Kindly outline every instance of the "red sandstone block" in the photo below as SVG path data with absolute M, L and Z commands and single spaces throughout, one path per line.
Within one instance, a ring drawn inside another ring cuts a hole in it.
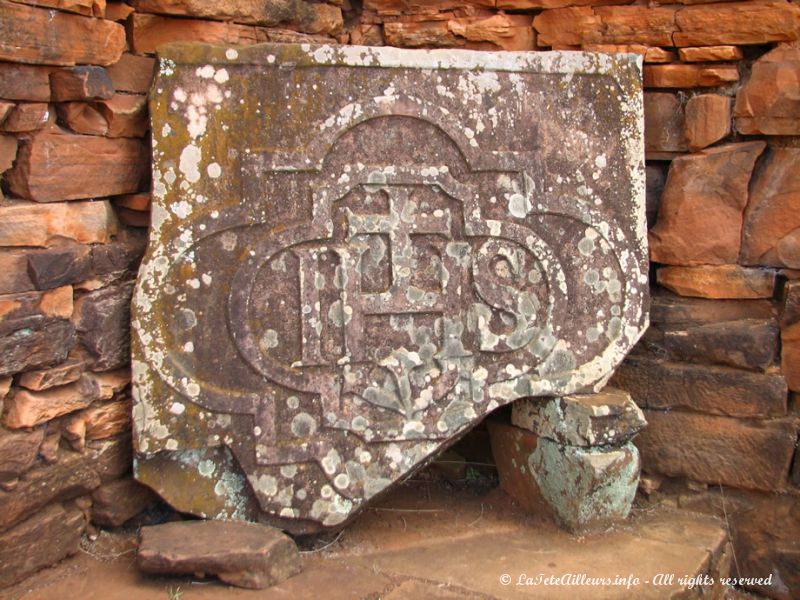
M 766 54 L 753 64 L 750 78 L 737 94 L 734 110 L 737 130 L 743 134 L 800 135 L 800 48 L 779 47 Z
M 65 436 L 75 450 L 82 451 L 85 447 L 86 442 L 101 439 L 105 439 L 126 433 L 131 427 L 131 403 L 130 399 L 110 402 L 100 402 L 78 412 L 67 420 L 64 430 Z
M 144 137 L 149 129 L 149 117 L 147 111 L 147 98 L 144 96 L 124 94 L 116 94 L 111 99 L 98 101 L 97 106 L 108 125 L 106 136 L 113 138 L 122 137 Z
M 121 56 L 120 60 L 107 68 L 107 72 L 110 76 L 116 91 L 145 94 L 148 92 L 153 79 L 156 60 L 153 58 L 126 53 Z
M 531 27 L 531 17 L 524 15 L 510 15 L 496 14 L 491 16 L 454 18 L 444 20 L 412 22 L 405 21 L 385 23 L 384 31 L 388 44 L 403 47 L 463 47 L 476 49 L 531 50 L 535 47 L 534 33 Z
M 677 294 L 685 296 L 718 299 L 748 299 L 771 298 L 774 291 L 776 275 L 774 271 L 765 269 L 750 269 L 733 265 L 721 265 L 717 266 L 705 266 L 687 267 L 673 266 L 660 268 L 657 273 L 658 283 Z
M 800 268 L 800 240 L 797 236 L 800 229 L 800 148 L 770 147 L 752 181 L 749 201 L 745 212 L 742 233 L 741 264 Z
M 648 154 L 652 152 L 683 152 L 687 150 L 687 143 L 684 133 L 684 108 L 680 99 L 676 94 L 648 92 L 644 94 L 645 138 L 645 150 Z
M 27 252 L 15 249 L 4 249 L 0 248 L 0 294 L 6 294 L 34 290 L 35 286 L 30 276 L 27 271 Z M 0 208 L 0 214 L 2 214 L 2 208 Z
M 641 453 L 643 469 L 671 476 L 681 476 L 712 484 L 723 484 L 741 488 L 769 491 L 781 490 L 785 487 L 794 450 L 796 430 L 791 420 L 744 420 L 678 411 L 664 412 L 656 410 L 645 410 L 648 427 L 634 440 Z
M 139 513 L 157 500 L 157 496 L 150 489 L 129 477 L 106 484 L 94 491 L 92 495 L 92 504 L 91 521 L 96 524 L 109 527 L 118 527 Z
M 645 63 L 669 63 L 676 60 L 676 55 L 673 51 L 658 47 L 654 47 L 638 44 L 582 44 L 582 50 L 591 52 L 610 53 L 630 53 L 643 55 Z
M 117 231 L 117 222 L 112 209 L 107 201 L 85 201 L 79 202 L 44 204 L 25 202 L 7 203 L 0 206 L 0 246 L 11 246 L 28 247 L 33 246 L 46 247 L 69 240 L 81 243 L 107 243 Z
M 71 319 L 73 311 L 73 291 L 71 286 L 62 286 L 62 287 L 42 292 L 27 292 L 16 294 L 0 295 L 0 332 L 4 332 L 14 327 L 15 323 L 28 317 L 36 315 L 53 318 Z
M 83 371 L 84 363 L 78 359 L 70 359 L 63 363 L 54 367 L 28 371 L 21 374 L 18 378 L 18 385 L 33 391 L 41 391 L 75 382 L 79 379 Z
M 546 46 L 562 46 L 588 44 L 640 44 L 648 46 L 673 46 L 672 36 L 675 31 L 675 10 L 670 8 L 650 8 L 643 6 L 603 6 L 595 8 L 589 7 L 571 7 L 544 11 L 534 18 L 534 27 L 538 33 L 538 44 Z
M 58 102 L 93 99 L 108 99 L 114 95 L 114 86 L 108 72 L 103 67 L 95 66 L 80 66 L 67 69 L 56 69 L 51 72 L 50 79 L 52 99 Z
M 22 4 L 28 4 L 34 6 L 52 8 L 62 11 L 70 12 L 87 16 L 102 17 L 106 17 L 106 0 L 11 0 Z
M 3 566 L 0 576 L 0 587 L 5 587 L 21 580 L 40 569 L 56 563 L 66 557 L 77 552 L 85 526 L 85 519 L 82 511 L 75 508 L 65 510 L 62 504 L 56 503 L 49 506 L 0 536 L 0 562 Z
M 105 136 L 108 131 L 108 124 L 105 118 L 96 105 L 92 103 L 80 102 L 66 102 L 57 104 L 57 111 L 61 123 L 67 126 L 71 131 L 81 134 L 97 136 Z
M 495 8 L 496 0 L 377 0 L 364 0 L 364 9 L 369 13 L 377 13 L 382 16 L 418 14 L 433 14 L 443 11 L 447 11 L 461 8 L 472 11 L 487 8 Z
M 692 97 L 687 101 L 685 113 L 685 131 L 690 151 L 698 151 L 726 137 L 731 130 L 732 103 L 731 98 L 716 94 L 703 94 Z
M 81 381 L 40 392 L 33 392 L 26 390 L 18 390 L 11 399 L 5 401 L 6 408 L 3 417 L 3 425 L 11 429 L 28 428 L 90 405 L 94 399 L 85 385 Z
M 737 44 L 762 44 L 770 42 L 797 40 L 800 35 L 800 7 L 793 3 L 773 0 L 752 0 L 754 1 L 690 6 L 677 11 L 675 21 L 678 30 L 674 35 L 674 46 L 707 46 Z
M 56 449 L 54 464 L 38 465 L 26 473 L 25 477 L 13 491 L 0 495 L 0 531 L 6 530 L 55 501 L 64 501 L 88 494 L 102 484 L 120 477 L 124 473 L 130 470 L 131 459 L 130 440 L 123 438 L 91 445 L 85 453 L 77 453 L 60 448 Z M 0 543 L 0 550 L 5 549 L 5 544 Z M 5 574 L 4 570 L 0 570 L 0 575 Z
M 7 178 L 11 191 L 18 196 L 40 202 L 48 202 L 125 194 L 138 191 L 149 167 L 149 150 L 140 140 L 126 139 L 108 139 L 99 137 L 70 134 L 63 130 L 48 130 L 33 136 L 22 145 L 13 170 L 8 173 Z
M 1 173 L 11 168 L 16 157 L 18 145 L 17 138 L 13 136 L 5 135 L 0 135 L 0 173 Z
M 105 18 L 112 21 L 123 22 L 136 10 L 131 6 L 123 2 L 117 2 L 111 1 L 106 6 L 106 11 Z
M 781 365 L 784 376 L 790 389 L 796 392 L 800 392 L 800 322 L 795 324 L 783 327 L 781 333 L 782 355 Z
M 4 101 L 0 101 L 0 123 L 1 125 L 15 106 L 15 103 L 11 102 Z
M 496 0 L 495 7 L 501 10 L 525 10 L 550 9 L 567 7 L 586 6 L 614 5 L 621 4 L 631 4 L 634 0 Z M 490 1 L 483 4 L 491 7 L 492 3 Z
M 40 129 L 50 122 L 54 121 L 54 116 L 47 103 L 33 103 L 25 102 L 18 104 L 11 112 L 2 125 L 2 129 L 7 132 L 17 133 L 30 132 Z
M 513 15 L 497 14 L 487 18 L 481 17 L 473 17 L 457 18 L 447 21 L 448 30 L 467 41 L 466 46 L 470 48 L 491 50 L 496 49 L 515 51 L 533 50 L 536 46 L 534 32 L 532 28 L 532 17 L 525 15 Z
M 253 44 L 267 41 L 266 33 L 259 28 L 253 26 L 195 19 L 181 19 L 164 17 L 148 14 L 135 13 L 132 17 L 131 26 L 131 39 L 133 47 L 136 53 L 150 54 L 155 53 L 157 47 L 165 43 L 182 41 L 218 44 L 243 45 Z
M 12 480 L 22 474 L 35 464 L 39 448 L 44 436 L 44 429 L 40 428 L 29 431 L 11 431 L 0 427 L 0 483 Z M 5 396 L 0 389 L 0 396 Z
M 283 24 L 305 33 L 337 36 L 343 29 L 343 18 L 341 8 L 323 3 L 295 2 L 290 5 L 291 9 L 287 10 L 285 5 L 281 5 L 274 2 L 245 2 L 229 0 L 136 0 L 135 7 L 138 13 L 149 13 L 223 21 L 256 25 L 275 26 Z
M 644 70 L 644 87 L 649 88 L 682 88 L 715 87 L 739 81 L 738 68 L 734 65 L 709 66 L 692 64 L 671 64 L 667 65 L 645 65 Z
M 48 102 L 51 98 L 49 75 L 53 68 L 48 67 L 19 64 L 7 62 L 0 62 L 0 98 L 14 100 L 19 100 L 39 102 Z
M 674 265 L 734 264 L 738 261 L 743 214 L 748 198 L 748 186 L 755 162 L 766 146 L 764 142 L 744 142 L 710 148 L 696 154 L 682 156 L 672 161 L 666 184 L 661 197 L 657 222 L 650 232 L 650 255 L 652 261 Z
M 449 30 L 445 21 L 430 21 L 426 22 L 393 22 L 384 24 L 384 34 L 388 45 L 413 48 L 426 47 L 457 47 L 463 43 L 453 32 Z
M 148 191 L 142 193 L 132 194 L 118 197 L 114 200 L 114 204 L 119 207 L 125 208 L 134 211 L 146 212 L 150 210 L 151 202 L 151 195 Z
M 86 64 L 108 65 L 117 61 L 125 47 L 125 32 L 122 26 L 107 20 L 56 11 L 41 9 L 6 1 L 0 0 L 0 60 L 37 64 L 63 65 Z
M 743 53 L 740 47 L 726 45 L 720 46 L 697 47 L 681 48 L 679 50 L 680 60 L 686 62 L 704 62 L 727 61 L 735 61 L 743 58 Z

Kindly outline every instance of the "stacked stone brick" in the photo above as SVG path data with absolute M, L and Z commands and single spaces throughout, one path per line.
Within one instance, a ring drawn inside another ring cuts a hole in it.
M 40 0 L 27 2 L 0 1 L 0 167 L 3 195 L 0 214 L 0 589 L 76 551 L 89 523 L 115 527 L 142 510 L 154 497 L 131 479 L 129 307 L 137 267 L 144 250 L 149 219 L 149 124 L 146 95 L 152 80 L 155 46 L 165 41 L 203 41 L 236 44 L 270 41 L 342 41 L 342 9 L 331 4 L 253 3 L 253 12 L 229 10 L 228 3 L 139 1 L 136 6 L 102 0 Z
M 125 214 L 116 215 L 115 204 L 124 205 L 126 195 L 148 190 L 148 160 L 146 96 L 153 60 L 118 69 L 127 43 L 124 27 L 106 15 L 105 2 L 62 2 L 0 3 L 0 156 L 4 198 L 0 203 L 0 368 L 3 401 L 0 438 L 0 586 L 7 585 L 76 551 L 89 520 L 108 523 L 137 513 L 152 497 L 127 477 L 131 468 L 128 313 L 133 280 L 146 240 L 146 230 L 125 227 Z M 114 495 L 113 505 L 93 507 L 93 495 L 101 499 Z M 118 501 L 126 496 L 134 501 L 126 507 Z
M 235 2 L 231 0 L 137 0 L 129 3 L 100 0 L 0 0 L 0 169 L 5 197 L 0 203 L 0 394 L 4 398 L 0 434 L 0 587 L 75 550 L 88 519 L 114 525 L 147 502 L 128 502 L 137 488 L 125 475 L 129 467 L 128 304 L 148 221 L 149 200 L 146 96 L 159 43 L 180 41 L 239 44 L 294 41 L 494 50 L 578 50 L 639 53 L 644 59 L 648 215 L 654 278 L 653 327 L 614 380 L 642 406 L 650 425 L 637 439 L 646 472 L 723 487 L 741 510 L 739 558 L 743 574 L 762 577 L 777 568 L 784 587 L 759 590 L 779 598 L 800 594 L 798 548 L 790 535 L 800 479 L 797 450 L 800 379 L 800 141 L 800 4 L 786 0 L 638 2 L 627 0 L 353 0 Z M 788 517 L 782 521 L 753 520 L 751 508 Z

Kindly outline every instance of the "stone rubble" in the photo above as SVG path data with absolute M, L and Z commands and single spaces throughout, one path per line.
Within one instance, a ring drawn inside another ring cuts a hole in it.
M 575 533 L 599 531 L 627 518 L 638 486 L 640 465 L 639 449 L 633 443 L 627 442 L 610 445 L 570 445 L 544 437 L 524 428 L 490 420 L 489 427 L 493 452 L 499 474 L 501 487 L 521 505 L 534 513 L 551 513 L 558 523 Z M 609 427 L 597 432 L 613 438 L 613 429 Z M 645 424 L 640 412 L 639 428 Z M 558 432 L 553 437 L 564 437 Z M 535 427 L 540 428 L 539 422 L 535 421 Z
M 558 521 L 571 531 L 578 532 L 603 529 L 627 517 L 639 482 L 640 453 L 631 440 L 648 425 L 643 413 L 627 392 L 608 387 L 595 394 L 578 394 L 542 399 L 522 399 L 512 405 L 511 426 L 496 421 L 489 424 L 492 446 L 500 477 L 501 486 L 521 504 L 537 512 L 543 509 L 552 513 Z
M 300 555 L 293 541 L 281 531 L 261 524 L 230 521 L 181 521 L 142 528 L 137 557 L 137 565 L 143 572 L 159 574 L 187 574 L 198 576 L 214 575 L 224 582 L 235 586 L 253 589 L 268 588 L 296 575 L 302 571 Z

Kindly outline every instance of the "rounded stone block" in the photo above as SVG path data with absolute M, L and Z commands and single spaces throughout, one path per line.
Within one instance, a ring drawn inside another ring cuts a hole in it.
M 630 441 L 618 447 L 585 447 L 564 445 L 537 435 L 526 429 L 490 420 L 489 429 L 493 453 L 500 478 L 501 487 L 525 508 L 533 512 L 547 511 L 564 527 L 575 532 L 601 529 L 628 516 L 638 486 L 641 462 L 637 448 Z

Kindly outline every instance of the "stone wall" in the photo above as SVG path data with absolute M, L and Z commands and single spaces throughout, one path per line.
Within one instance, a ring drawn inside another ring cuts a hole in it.
M 638 440 L 651 487 L 663 475 L 726 488 L 744 512 L 773 500 L 793 514 L 800 475 L 796 454 L 800 381 L 800 136 L 800 4 L 782 0 L 753 0 L 744 2 L 587 0 L 332 0 L 326 3 L 280 0 L 247 3 L 228 0 L 138 0 L 128 3 L 99 0 L 0 0 L 0 168 L 4 198 L 0 203 L 0 523 L 0 588 L 76 550 L 87 523 L 118 524 L 150 500 L 130 479 L 128 306 L 137 265 L 144 249 L 149 206 L 149 153 L 146 97 L 159 43 L 180 40 L 235 44 L 296 41 L 495 50 L 581 49 L 604 52 L 629 51 L 644 55 L 648 197 L 654 288 L 651 330 L 615 378 L 645 409 L 651 427 Z M 799 555 L 789 536 L 768 536 L 749 516 L 741 529 L 773 540 L 749 560 L 758 577 Z M 800 583 L 788 577 L 785 590 L 800 589 Z M 777 588 L 763 591 L 788 598 Z

